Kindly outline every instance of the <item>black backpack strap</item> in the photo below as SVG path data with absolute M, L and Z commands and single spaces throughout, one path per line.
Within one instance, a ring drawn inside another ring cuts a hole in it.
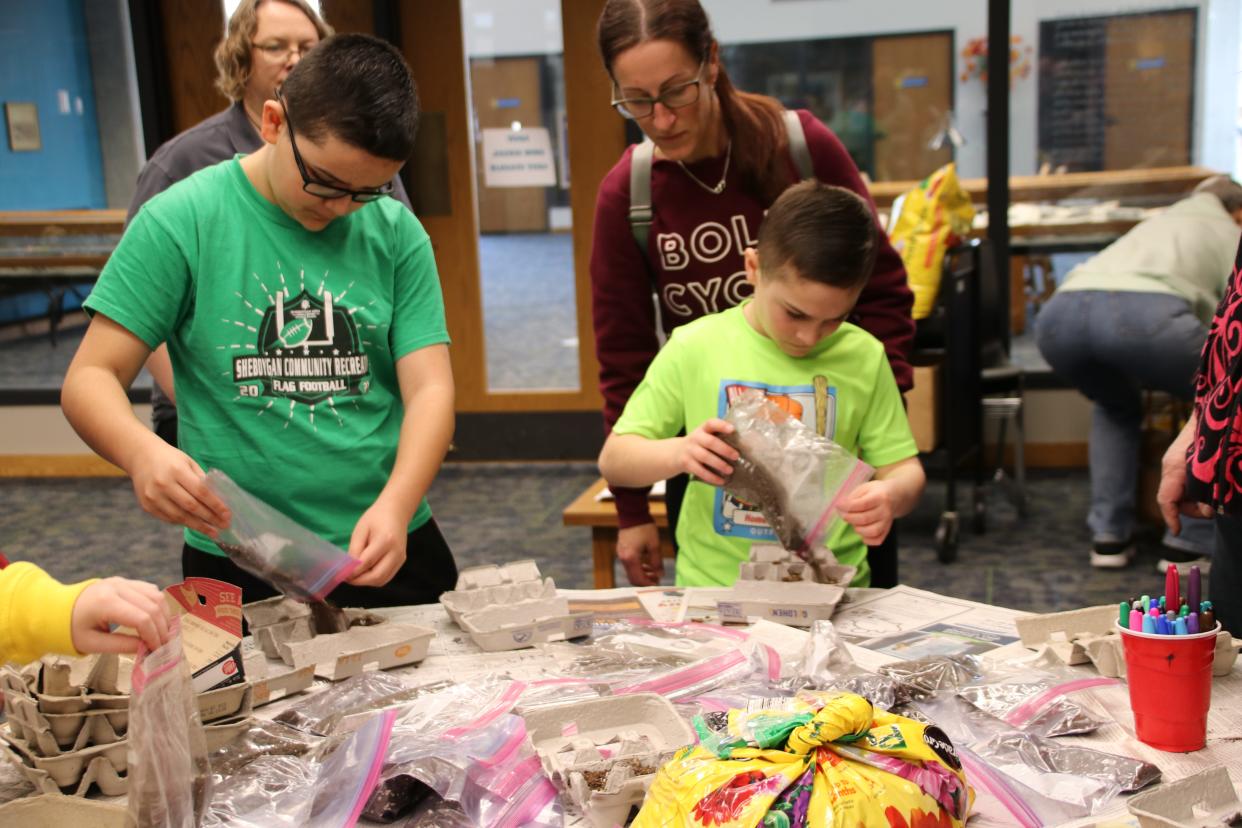
M 786 110 L 782 113 L 786 128 L 789 150 L 795 164 L 800 180 L 812 179 L 816 177 L 802 124 L 796 111 Z
M 653 218 L 651 191 L 651 176 L 655 144 L 650 141 L 644 141 L 635 146 L 631 158 L 630 185 L 630 202 L 628 217 L 632 232 L 645 260 L 647 259 L 649 233 Z

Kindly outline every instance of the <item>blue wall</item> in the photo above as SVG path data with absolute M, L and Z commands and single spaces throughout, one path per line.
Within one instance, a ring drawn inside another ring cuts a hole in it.
M 0 0 L 0 101 L 36 102 L 42 143 L 41 151 L 13 153 L 9 148 L 7 125 L 0 123 L 0 210 L 77 209 L 106 207 L 102 162 L 82 4 L 91 0 Z M 58 100 L 58 89 L 69 93 L 70 111 L 62 114 Z M 78 115 L 74 101 L 82 100 L 83 111 Z

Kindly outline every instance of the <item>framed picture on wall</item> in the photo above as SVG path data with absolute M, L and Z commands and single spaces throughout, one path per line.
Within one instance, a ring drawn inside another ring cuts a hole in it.
M 10 149 L 15 152 L 41 150 L 41 138 L 36 104 L 32 102 L 5 102 L 4 106 Z

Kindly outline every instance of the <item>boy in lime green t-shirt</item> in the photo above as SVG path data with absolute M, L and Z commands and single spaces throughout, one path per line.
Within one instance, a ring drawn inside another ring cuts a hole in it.
M 855 587 L 870 583 L 865 545 L 878 545 L 888 535 L 894 519 L 913 510 L 926 482 L 899 392 L 880 341 L 846 321 L 861 291 L 875 254 L 877 229 L 868 205 L 851 191 L 809 181 L 791 187 L 772 205 L 760 229 L 757 249 L 745 250 L 746 275 L 755 295 L 741 305 L 678 328 L 657 356 L 617 422 L 600 455 L 600 470 L 611 485 L 641 487 L 686 471 L 691 475 L 678 525 L 677 583 L 683 585 L 730 585 L 754 542 L 772 542 L 774 533 L 757 519 L 752 507 L 731 497 L 722 487 L 739 455 L 716 435 L 733 430 L 723 419 L 732 400 L 745 389 L 760 389 L 776 403 L 877 469 L 873 480 L 855 489 L 840 507 L 842 519 L 826 541 L 841 562 L 858 567 Z
M 408 209 L 389 197 L 391 181 L 413 151 L 418 105 L 414 82 L 399 51 L 379 39 L 352 34 L 331 36 L 302 57 L 261 113 L 262 148 L 197 172 L 148 201 L 131 222 L 86 303 L 92 321 L 65 378 L 61 403 L 67 418 L 89 446 L 130 474 L 141 507 L 160 519 L 186 526 L 182 573 L 238 584 L 248 602 L 273 594 L 271 587 L 233 564 L 212 541 L 231 520 L 223 504 L 206 486 L 205 470 L 218 467 L 245 489 L 361 561 L 350 580 L 331 594 L 345 606 L 385 606 L 433 602 L 456 582 L 456 564 L 424 498 L 453 436 L 454 389 L 440 286 L 429 237 Z M 166 342 L 172 363 L 179 423 L 179 447 L 166 444 L 135 417 L 125 391 L 153 350 Z

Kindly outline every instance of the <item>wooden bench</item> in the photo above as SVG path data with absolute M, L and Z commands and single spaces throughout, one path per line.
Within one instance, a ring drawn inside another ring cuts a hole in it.
M 615 554 L 619 523 L 615 503 L 611 500 L 596 500 L 596 495 L 605 488 L 605 481 L 600 477 L 562 512 L 563 524 L 567 526 L 586 526 L 591 527 L 594 581 L 594 587 L 598 589 L 611 588 L 616 585 L 614 572 Z M 669 531 L 666 508 L 663 500 L 650 500 L 650 513 L 659 530 L 662 554 L 666 558 L 671 558 L 675 555 Z

